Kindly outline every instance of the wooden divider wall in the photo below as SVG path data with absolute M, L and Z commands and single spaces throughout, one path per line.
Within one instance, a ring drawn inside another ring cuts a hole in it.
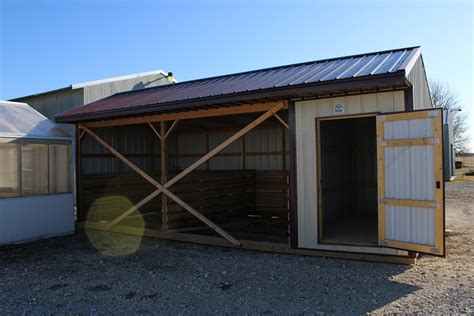
M 205 216 L 214 221 L 228 223 L 251 216 L 264 217 L 277 217 L 286 219 L 288 215 L 288 171 L 279 171 L 234 170 L 230 171 L 196 171 L 172 186 L 171 191 Z M 83 175 L 81 194 L 82 205 L 80 218 L 92 221 L 110 220 L 131 206 L 123 201 L 129 201 L 133 205 L 155 189 L 154 187 L 138 175 L 131 173 L 125 174 L 113 174 Z M 189 228 L 201 225 L 200 221 L 191 214 L 172 201 L 168 200 L 168 226 L 169 230 Z M 147 228 L 161 229 L 161 199 L 155 198 L 143 206 L 139 211 Z M 158 180 L 161 174 L 153 174 Z M 133 223 L 133 220 L 125 219 L 126 222 Z M 170 173 L 169 178 L 173 177 L 175 173 Z

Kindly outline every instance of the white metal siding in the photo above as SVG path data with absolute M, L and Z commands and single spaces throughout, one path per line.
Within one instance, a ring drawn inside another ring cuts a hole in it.
M 429 138 L 433 137 L 434 133 L 433 122 L 433 118 L 429 118 L 425 119 L 419 119 L 399 121 L 387 122 L 384 123 L 384 140 L 401 139 L 424 138 Z
M 385 229 L 386 239 L 399 241 L 426 245 L 434 247 L 435 243 L 435 209 L 431 208 L 430 209 L 424 208 L 404 207 L 387 205 L 385 206 L 386 216 Z
M 318 244 L 317 200 L 316 135 L 315 118 L 333 115 L 333 105 L 342 104 L 345 108 L 345 115 L 367 113 L 380 111 L 387 113 L 404 110 L 404 91 L 398 91 L 388 92 L 314 100 L 303 101 L 295 103 L 296 127 L 296 148 L 297 182 L 298 224 L 298 246 L 303 248 L 372 253 L 395 254 L 406 255 L 407 252 L 387 248 L 347 246 L 325 245 Z
M 385 196 L 389 198 L 415 200 L 427 200 L 432 201 L 435 199 L 433 186 L 435 182 L 434 175 L 434 152 L 433 146 L 401 146 L 399 147 L 385 147 Z
M 69 89 L 65 89 L 54 92 L 17 99 L 16 101 L 26 103 L 48 118 L 54 121 L 55 115 L 80 106 L 84 105 L 83 93 L 82 89 L 73 90 Z M 75 130 L 74 125 L 68 124 L 57 124 L 70 136 L 75 138 Z
M 7 244 L 24 242 L 40 238 L 69 234 L 73 233 L 75 228 L 74 215 L 74 202 L 72 193 L 60 194 L 0 199 L 0 245 Z
M 413 87 L 413 107 L 415 110 L 424 109 L 428 109 L 433 107 L 428 84 L 428 81 L 426 77 L 424 65 L 423 60 L 421 55 L 420 55 L 407 75 L 408 80 L 412 83 Z

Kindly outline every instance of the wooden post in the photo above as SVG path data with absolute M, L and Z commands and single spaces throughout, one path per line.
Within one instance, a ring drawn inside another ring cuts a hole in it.
M 210 149 L 209 140 L 209 133 L 208 129 L 205 129 L 206 145 L 206 154 L 208 153 Z M 208 172 L 210 169 L 209 159 L 206 163 L 206 168 Z
M 241 146 L 241 169 L 244 170 L 246 169 L 245 160 L 246 160 L 245 151 L 245 136 L 242 137 Z
M 160 156 L 161 164 L 161 185 L 165 185 L 167 181 L 168 167 L 168 153 L 166 143 L 166 128 L 167 122 L 160 122 L 161 146 L 161 152 Z M 162 232 L 168 232 L 168 212 L 167 197 L 164 193 L 161 195 L 162 209 L 161 207 L 162 216 Z
M 284 127 L 282 125 L 281 128 L 281 137 L 282 155 L 282 169 L 285 170 L 286 170 L 286 132 Z

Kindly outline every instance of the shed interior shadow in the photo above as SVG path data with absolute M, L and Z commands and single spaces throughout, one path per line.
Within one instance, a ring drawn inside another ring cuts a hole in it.
M 320 227 L 322 231 L 320 238 L 320 243 L 362 245 L 376 245 L 378 241 L 377 218 L 377 175 L 376 152 L 376 117 L 363 117 L 320 121 L 320 141 L 321 193 Z

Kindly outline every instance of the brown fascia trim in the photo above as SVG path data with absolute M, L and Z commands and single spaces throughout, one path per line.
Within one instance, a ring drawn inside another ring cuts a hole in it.
M 153 104 L 153 105 L 99 112 L 67 116 L 56 116 L 55 121 L 59 123 L 73 123 L 116 118 L 121 118 L 151 114 L 155 114 L 167 111 L 174 111 L 182 109 L 190 109 L 195 107 L 215 105 L 234 102 L 247 101 L 270 98 L 279 98 L 286 99 L 303 94 L 317 94 L 346 91 L 368 89 L 380 86 L 388 86 L 407 87 L 407 82 L 404 69 L 393 73 L 369 76 L 364 78 L 355 78 L 338 80 L 327 82 L 320 82 L 308 84 L 304 84 L 243 92 L 230 95 L 206 97 L 187 101 L 179 101 L 162 104 Z

